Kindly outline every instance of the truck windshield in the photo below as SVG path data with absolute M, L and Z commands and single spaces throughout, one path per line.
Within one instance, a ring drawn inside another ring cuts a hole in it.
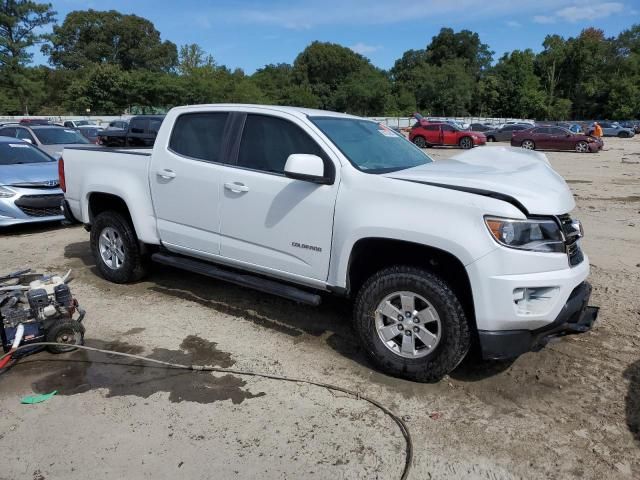
M 310 119 L 341 151 L 355 167 L 367 173 L 386 173 L 414 167 L 432 162 L 432 159 L 402 136 L 384 125 L 368 120 L 353 118 L 319 117 L 311 117 Z
M 74 130 L 62 128 L 42 128 L 36 129 L 32 129 L 41 143 L 46 145 L 69 144 L 85 144 L 90 143 L 87 139 L 78 132 Z
M 53 159 L 38 149 L 26 143 L 18 142 L 14 143 L 0 143 L 0 165 L 10 165 L 34 163 L 45 163 L 54 161 Z

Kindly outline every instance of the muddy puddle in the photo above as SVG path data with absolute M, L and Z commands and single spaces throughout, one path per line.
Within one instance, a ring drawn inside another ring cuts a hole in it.
M 254 394 L 245 389 L 246 383 L 239 376 L 173 369 L 112 355 L 86 351 L 77 351 L 69 354 L 53 355 L 46 352 L 41 352 L 26 358 L 0 377 L 0 389 L 6 394 L 19 377 L 22 387 L 27 379 L 34 393 L 47 393 L 57 389 L 59 395 L 75 395 L 98 389 L 106 389 L 105 397 L 115 397 L 131 395 L 146 398 L 158 392 L 168 392 L 170 402 L 190 401 L 204 404 L 219 401 L 230 400 L 237 405 L 245 400 L 266 395 L 262 392 Z M 191 364 L 224 367 L 230 367 L 235 364 L 230 354 L 217 349 L 217 344 L 195 336 L 188 336 L 182 342 L 179 350 L 156 348 L 146 355 L 143 347 L 119 341 L 107 342 L 88 338 L 84 344 L 92 347 L 146 356 L 155 359 L 180 364 Z

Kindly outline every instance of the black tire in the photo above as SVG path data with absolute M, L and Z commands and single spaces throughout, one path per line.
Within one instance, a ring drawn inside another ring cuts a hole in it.
M 47 350 L 55 354 L 71 352 L 71 351 L 76 350 L 75 345 L 83 345 L 85 329 L 81 323 L 75 320 L 70 319 L 66 320 L 60 321 L 52 325 L 46 333 L 46 342 L 66 343 L 69 346 L 52 346 L 54 345 L 47 346 Z
M 465 136 L 466 137 L 462 137 L 459 141 L 459 144 L 460 148 L 465 149 L 469 149 L 473 148 L 474 144 L 473 140 L 471 137 Z
M 487 138 L 487 142 L 494 142 L 496 141 L 495 137 L 491 136 L 488 136 Z
M 631 135 L 627 132 L 622 131 L 624 132 L 619 132 L 618 135 L 619 138 L 629 138 L 630 136 Z
M 354 325 L 362 346 L 373 363 L 381 370 L 392 375 L 420 382 L 436 382 L 456 368 L 466 355 L 470 347 L 470 329 L 462 306 L 456 295 L 446 283 L 437 276 L 425 270 L 407 266 L 398 266 L 382 270 L 375 274 L 364 283 L 357 296 L 354 309 Z M 405 358 L 391 351 L 384 343 L 378 334 L 375 321 L 375 313 L 378 306 L 388 295 L 400 291 L 408 291 L 419 295 L 428 300 L 439 315 L 441 323 L 440 340 L 431 352 L 421 358 Z
M 140 245 L 133 227 L 129 219 L 120 213 L 113 211 L 107 211 L 98 215 L 92 225 L 90 239 L 91 249 L 99 272 L 102 277 L 112 282 L 121 284 L 135 282 L 144 277 L 147 270 L 147 262 L 140 249 Z M 124 253 L 124 260 L 118 268 L 112 268 L 106 264 L 100 252 L 99 241 L 101 235 L 106 228 L 114 229 L 121 239 Z
M 533 140 L 529 139 L 526 139 L 521 142 L 521 148 L 529 150 L 535 150 L 536 148 L 535 142 Z
M 421 136 L 417 136 L 413 138 L 413 143 L 420 148 L 425 148 L 427 147 L 427 143 L 425 138 Z

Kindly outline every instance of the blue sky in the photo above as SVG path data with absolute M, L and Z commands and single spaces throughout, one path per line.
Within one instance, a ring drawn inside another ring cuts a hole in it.
M 116 10 L 126 13 L 133 13 L 150 19 L 161 33 L 162 37 L 177 44 L 196 43 L 213 55 L 217 63 L 233 68 L 239 67 L 249 73 L 268 63 L 292 62 L 300 51 L 313 40 L 339 43 L 363 54 L 379 67 L 388 68 L 408 49 L 424 48 L 443 26 L 457 30 L 468 29 L 479 33 L 482 41 L 490 46 L 497 58 L 506 51 L 529 48 L 539 50 L 546 34 L 557 33 L 566 36 L 576 36 L 584 27 L 593 26 L 603 29 L 607 36 L 612 36 L 640 21 L 640 0 L 601 1 L 585 0 L 481 0 L 416 0 L 412 1 L 378 0 L 270 0 L 182 0 L 178 1 L 152 0 L 51 0 L 60 24 L 68 12 L 79 9 Z M 46 59 L 37 51 L 33 58 L 36 63 L 46 63 Z

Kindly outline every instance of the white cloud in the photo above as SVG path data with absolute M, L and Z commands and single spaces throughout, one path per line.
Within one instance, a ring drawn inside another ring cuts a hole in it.
M 351 46 L 348 47 L 355 52 L 363 55 L 377 51 L 381 49 L 382 47 L 378 45 L 369 45 L 362 42 L 359 42 Z
M 523 25 L 519 22 L 514 20 L 508 20 L 510 21 L 506 21 L 506 25 L 513 28 L 517 28 L 522 26 Z
M 555 17 L 542 15 L 537 15 L 533 17 L 533 21 L 536 23 L 543 24 L 548 24 L 555 23 L 556 20 Z
M 533 21 L 537 23 L 545 24 L 554 23 L 557 21 L 561 21 L 574 23 L 587 20 L 594 21 L 616 14 L 623 12 L 625 8 L 624 4 L 620 2 L 604 2 L 602 3 L 585 3 L 570 5 L 555 11 L 550 15 L 540 15 L 534 16 Z

